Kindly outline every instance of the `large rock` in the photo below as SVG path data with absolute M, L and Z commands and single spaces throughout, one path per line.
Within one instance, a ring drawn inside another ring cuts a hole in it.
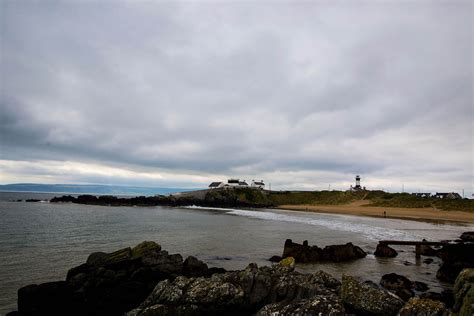
M 272 256 L 273 257 L 269 258 L 269 261 L 272 262 L 280 262 L 283 258 L 280 256 Z
M 314 315 L 337 316 L 343 316 L 347 315 L 344 307 L 339 298 L 335 295 L 316 295 L 314 298 L 299 300 L 287 302 L 287 301 L 269 304 L 263 307 L 255 316 L 272 316 L 279 315 L 283 316 L 302 315 Z
M 398 316 L 448 316 L 448 311 L 444 303 L 424 298 L 411 298 L 403 308 L 399 312 Z
M 405 303 L 400 298 L 390 292 L 375 288 L 368 284 L 358 282 L 355 278 L 347 275 L 343 275 L 340 296 L 348 312 L 364 315 L 381 315 L 385 316 L 396 315 Z
M 161 251 L 161 245 L 158 244 L 152 241 L 144 241 L 139 244 L 133 248 L 131 250 L 132 257 L 137 258 L 144 258 L 151 254 Z
M 438 253 L 438 251 L 430 246 L 428 245 L 420 245 L 419 250 L 419 254 L 425 256 L 436 256 Z M 422 240 L 425 241 L 427 240 Z
M 376 250 L 373 254 L 377 257 L 396 257 L 398 254 L 398 252 L 394 249 L 385 244 L 383 244 L 379 243 L 376 248 Z
M 180 276 L 173 281 L 167 280 L 158 283 L 152 293 L 137 309 L 130 311 L 127 315 L 131 316 L 168 315 L 217 315 L 221 314 L 240 315 L 246 315 L 255 313 L 267 304 L 309 299 L 319 295 L 323 297 L 331 297 L 332 302 L 338 302 L 336 295 L 341 283 L 323 271 L 313 274 L 303 274 L 296 272 L 291 268 L 276 265 L 272 267 L 259 267 L 255 264 L 250 264 L 245 270 L 215 274 L 210 278 L 189 278 Z M 320 309 L 329 308 L 326 304 L 320 303 Z M 266 309 L 277 308 L 274 306 L 270 306 Z M 305 305 L 304 301 L 297 304 Z
M 151 292 L 157 283 L 165 279 L 173 279 L 182 274 L 197 276 L 209 276 L 215 272 L 222 272 L 222 269 L 214 270 L 208 269 L 206 264 L 193 257 L 187 258 L 184 265 L 182 256 L 178 254 L 170 254 L 162 249 L 159 244 L 149 241 L 145 241 L 133 248 L 125 248 L 109 253 L 98 252 L 90 254 L 85 263 L 69 270 L 65 281 L 29 286 L 20 289 L 18 293 L 18 310 L 21 315 L 42 315 L 46 314 L 69 315 L 120 315 L 138 306 Z
M 323 261 L 339 262 L 352 260 L 362 258 L 364 258 L 367 254 L 363 249 L 350 243 L 342 245 L 336 245 L 326 246 L 323 250 Z
M 474 269 L 465 269 L 460 273 L 456 279 L 453 291 L 455 302 L 453 309 L 455 315 L 464 316 L 470 316 L 474 315 Z
M 465 232 L 461 234 L 460 239 L 464 242 L 474 242 L 474 231 L 470 231 L 472 232 Z
M 444 290 L 441 292 L 437 292 L 429 291 L 421 294 L 419 297 L 429 299 L 435 301 L 439 301 L 445 304 L 448 308 L 453 306 L 454 305 L 454 301 L 453 294 L 451 290 Z
M 407 301 L 414 296 L 414 292 L 412 290 L 413 286 L 413 282 L 407 278 L 401 275 L 394 273 L 389 273 L 391 274 L 386 274 L 382 276 L 380 283 L 381 286 L 395 294 L 404 300 Z
M 442 258 L 443 262 L 440 268 L 437 272 L 436 277 L 443 281 L 454 283 L 458 275 L 463 269 L 468 268 L 474 268 L 474 243 L 462 243 L 460 244 L 449 244 L 444 246 L 439 250 L 438 255 Z
M 23 315 L 60 315 L 66 313 L 76 315 L 74 303 L 72 297 L 72 291 L 65 281 L 59 281 L 57 282 L 49 282 L 38 285 L 34 284 L 23 287 L 18 291 L 18 308 L 22 316 Z
M 366 253 L 361 248 L 350 243 L 343 245 L 336 245 L 326 246 L 323 250 L 317 246 L 309 246 L 307 241 L 305 241 L 301 244 L 293 243 L 291 239 L 286 239 L 284 247 L 282 258 L 293 257 L 297 263 L 305 263 L 325 261 L 338 262 L 347 261 L 362 258 L 366 256 Z
M 202 276 L 207 273 L 208 269 L 209 270 L 207 265 L 203 262 L 192 256 L 190 256 L 184 261 L 183 266 L 183 274 L 191 277 Z

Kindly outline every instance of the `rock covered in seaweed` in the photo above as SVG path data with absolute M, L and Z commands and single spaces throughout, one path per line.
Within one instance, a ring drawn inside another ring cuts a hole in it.
M 327 297 L 320 304 L 320 309 L 329 308 L 325 302 L 335 302 L 342 308 L 342 304 L 336 296 L 341 283 L 323 271 L 312 274 L 303 274 L 296 272 L 291 268 L 278 265 L 271 267 L 259 267 L 255 264 L 250 264 L 245 270 L 215 274 L 210 278 L 196 278 L 178 277 L 174 281 L 166 280 L 159 283 L 147 299 L 136 309 L 129 312 L 127 316 L 158 315 L 209 315 L 228 314 L 233 315 L 252 314 L 260 310 L 266 305 L 280 302 L 295 303 L 294 307 L 286 306 L 288 311 L 294 309 L 296 305 L 305 308 L 310 308 L 309 303 L 301 301 L 314 298 L 318 296 Z M 262 310 L 262 313 L 277 308 L 277 305 L 271 305 Z
M 465 269 L 460 273 L 456 279 L 453 291 L 455 302 L 453 309 L 455 315 L 464 316 L 470 316 L 474 315 L 474 269 Z
M 448 314 L 445 304 L 439 301 L 432 300 L 424 298 L 419 298 L 411 298 L 399 312 L 398 316 L 447 316 Z
M 256 313 L 256 316 L 270 316 L 279 315 L 283 316 L 302 315 L 314 315 L 337 316 L 343 316 L 347 315 L 344 307 L 339 298 L 335 295 L 317 295 L 309 299 L 298 300 L 289 302 L 287 301 L 265 305 L 261 310 Z
M 403 307 L 404 303 L 399 297 L 387 291 L 375 288 L 369 284 L 361 283 L 351 276 L 343 275 L 340 296 L 345 306 L 348 310 L 350 312 L 363 315 L 380 315 L 386 316 L 397 315 L 398 311 Z
M 179 275 L 198 276 L 208 276 L 216 272 L 223 272 L 225 269 L 208 269 L 206 264 L 193 257 L 187 258 L 184 262 L 181 254 L 170 254 L 166 251 L 162 250 L 159 244 L 149 241 L 145 241 L 133 248 L 128 247 L 110 253 L 98 252 L 90 254 L 85 263 L 69 270 L 65 281 L 53 282 L 37 285 L 31 285 L 20 289 L 18 293 L 18 311 L 22 315 L 120 315 L 136 307 L 150 294 L 157 282 L 168 278 L 173 279 Z

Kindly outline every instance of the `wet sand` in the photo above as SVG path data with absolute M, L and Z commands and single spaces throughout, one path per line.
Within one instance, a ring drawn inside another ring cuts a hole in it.
M 282 205 L 278 206 L 279 209 L 303 211 L 322 213 L 327 213 L 342 214 L 360 216 L 384 217 L 384 211 L 387 218 L 393 218 L 417 220 L 440 222 L 446 222 L 444 221 L 455 222 L 474 223 L 474 212 L 450 211 L 439 210 L 434 208 L 406 208 L 380 207 L 364 206 L 370 204 L 370 201 L 357 201 L 349 204 L 339 205 L 316 205 L 312 204 L 296 205 Z

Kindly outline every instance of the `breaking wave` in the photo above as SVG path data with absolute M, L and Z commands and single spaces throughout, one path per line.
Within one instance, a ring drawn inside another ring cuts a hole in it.
M 190 206 L 186 208 L 212 210 L 225 212 L 230 215 L 241 216 L 258 219 L 271 221 L 288 222 L 318 226 L 337 231 L 341 231 L 354 233 L 363 235 L 367 238 L 375 241 L 387 239 L 407 240 L 419 239 L 423 237 L 417 235 L 412 232 L 375 225 L 382 223 L 376 219 L 363 219 L 359 217 L 335 214 L 311 214 L 311 217 L 305 216 L 297 216 L 267 211 L 259 211 L 238 209 L 207 207 Z M 370 223 L 361 223 L 363 220 L 372 222 Z

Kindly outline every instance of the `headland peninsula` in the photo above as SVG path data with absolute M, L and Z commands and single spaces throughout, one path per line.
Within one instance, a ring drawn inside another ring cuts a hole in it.
M 372 191 L 368 190 L 358 191 L 276 191 L 248 188 L 235 188 L 231 189 L 219 188 L 215 189 L 198 190 L 168 195 L 144 196 L 129 198 L 109 196 L 80 195 L 76 197 L 69 195 L 51 199 L 52 203 L 63 202 L 69 202 L 83 204 L 117 206 L 128 206 L 132 205 L 143 206 L 188 206 L 192 205 L 206 207 L 235 207 L 258 208 L 275 208 L 300 211 L 380 217 L 433 221 L 474 222 L 474 200 L 468 199 L 442 199 L 430 197 L 421 197 L 407 193 L 390 193 L 382 191 Z

